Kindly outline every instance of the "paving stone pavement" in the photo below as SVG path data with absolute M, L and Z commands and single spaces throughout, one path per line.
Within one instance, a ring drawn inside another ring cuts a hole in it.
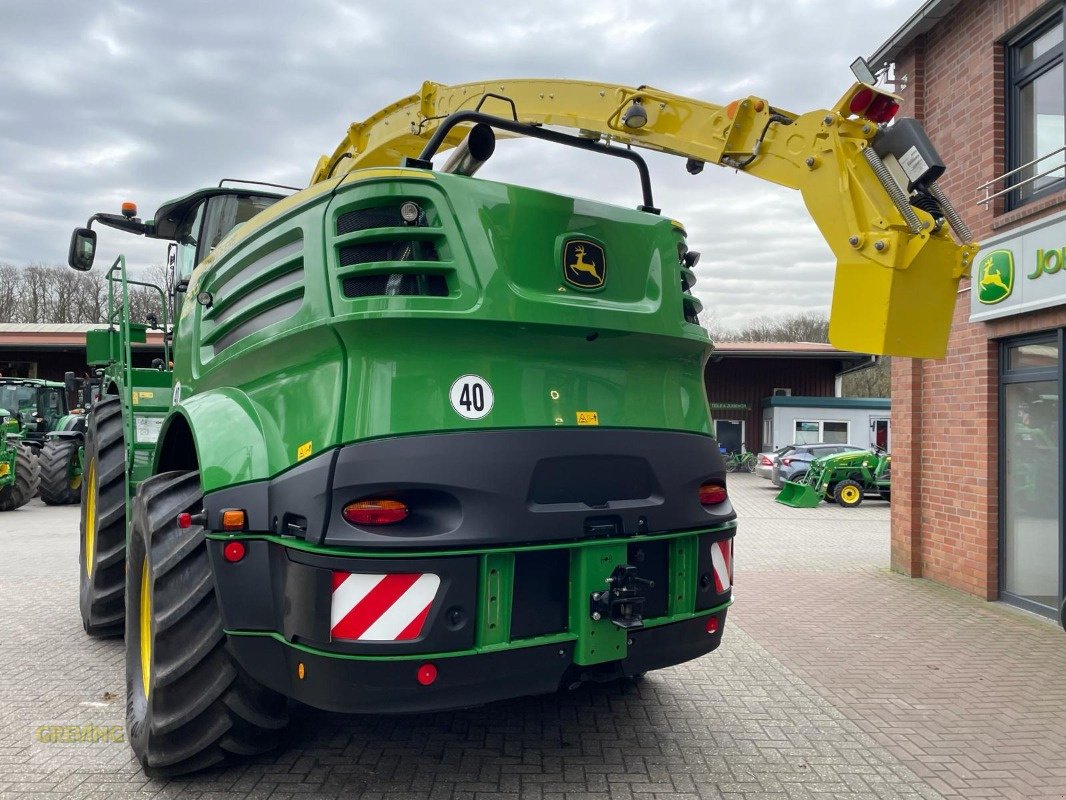
M 48 508 L 38 502 L 0 517 L 0 798 L 47 797 L 285 798 L 318 797 L 577 800 L 683 798 L 836 798 L 1059 797 L 1066 786 L 1066 636 L 1051 624 L 887 572 L 888 517 L 886 504 L 872 500 L 858 509 L 793 510 L 774 504 L 766 481 L 745 475 L 732 477 L 731 493 L 743 519 L 737 543 L 737 598 L 722 648 L 703 659 L 649 675 L 641 684 L 607 684 L 452 713 L 391 717 L 340 715 L 295 708 L 288 748 L 250 762 L 180 780 L 148 781 L 138 770 L 122 737 L 124 690 L 121 643 L 85 638 L 77 614 L 77 513 L 75 508 Z M 76 726 L 97 742 L 50 742 L 53 726 Z

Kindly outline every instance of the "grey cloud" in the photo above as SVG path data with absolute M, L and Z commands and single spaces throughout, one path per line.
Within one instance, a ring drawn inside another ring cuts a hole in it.
M 918 0 L 878 0 L 857 5 L 818 0 L 785 4 L 756 0 L 742 6 L 721 1 L 627 2 L 594 5 L 557 1 L 520 4 L 470 3 L 448 7 L 424 0 L 403 3 L 301 2 L 220 3 L 197 0 L 176 6 L 103 0 L 95 3 L 65 2 L 9 4 L 0 26 L 0 263 L 63 262 L 70 229 L 97 210 L 114 210 L 123 199 L 136 199 L 146 215 L 162 201 L 226 176 L 304 185 L 319 154 L 331 151 L 350 123 L 415 90 L 426 79 L 452 83 L 495 77 L 565 77 L 651 85 L 720 102 L 753 92 L 795 112 L 826 106 L 851 82 L 847 65 L 856 54 L 869 52 L 917 7 Z M 693 179 L 677 159 L 650 155 L 658 205 L 688 226 L 692 246 L 704 253 L 697 290 L 707 307 L 704 318 L 727 321 L 754 315 L 829 305 L 832 260 L 797 195 L 724 170 L 711 169 Z M 633 172 L 576 153 L 522 148 L 527 143 L 506 143 L 486 175 L 632 206 L 640 199 Z M 125 251 L 131 264 L 159 263 L 165 251 L 158 244 L 107 232 L 101 238 L 101 262 Z

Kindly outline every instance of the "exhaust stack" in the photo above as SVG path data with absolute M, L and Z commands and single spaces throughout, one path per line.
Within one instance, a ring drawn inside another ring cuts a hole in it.
M 467 136 L 453 151 L 440 171 L 467 176 L 473 176 L 487 160 L 493 155 L 496 141 L 494 132 L 489 124 L 477 123 L 471 129 Z

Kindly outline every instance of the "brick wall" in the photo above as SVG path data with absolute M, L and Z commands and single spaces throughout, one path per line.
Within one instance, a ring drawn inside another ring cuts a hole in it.
M 997 590 L 998 488 L 997 437 L 998 391 L 998 338 L 1066 325 L 1066 309 L 1053 309 L 989 323 L 969 323 L 969 285 L 965 280 L 958 296 L 947 358 L 943 361 L 894 359 L 892 409 L 893 447 L 892 564 L 897 571 L 934 580 L 984 598 L 995 599 Z M 1049 4 L 1035 0 L 964 0 L 937 27 L 920 37 L 896 60 L 896 80 L 904 81 L 902 114 L 920 119 L 949 167 L 941 183 L 978 240 L 1066 208 L 1066 192 L 1007 214 L 1000 205 L 988 208 L 977 204 L 977 187 L 1005 172 L 1004 127 L 1004 49 L 999 40 Z

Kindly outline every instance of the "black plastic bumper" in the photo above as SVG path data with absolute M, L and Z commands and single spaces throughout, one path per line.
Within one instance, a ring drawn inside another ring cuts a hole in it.
M 245 509 L 248 530 L 300 538 L 312 544 L 365 549 L 442 548 L 564 541 L 622 535 L 630 536 L 714 527 L 736 518 L 729 500 L 712 507 L 699 503 L 699 486 L 708 481 L 725 484 L 724 462 L 714 438 L 693 433 L 639 429 L 553 428 L 412 435 L 350 444 L 320 454 L 273 478 L 221 489 L 204 496 L 208 530 L 219 530 L 221 512 L 226 508 Z M 411 513 L 401 523 L 385 526 L 356 526 L 341 516 L 345 504 L 364 498 L 392 498 L 406 503 Z
M 561 687 L 585 680 L 606 680 L 639 674 L 694 659 L 714 650 L 720 643 L 727 613 L 724 609 L 714 615 L 631 632 L 628 658 L 586 668 L 573 664 L 573 642 L 569 642 L 442 658 L 394 659 L 356 659 L 331 656 L 308 649 L 293 647 L 271 636 L 229 635 L 228 647 L 243 669 L 259 683 L 308 705 L 325 710 L 352 713 L 408 713 L 446 710 L 479 705 L 499 700 L 554 692 Z M 419 669 L 430 663 L 436 671 L 435 680 L 427 686 L 418 681 Z M 717 632 L 706 633 L 708 617 L 718 617 Z

